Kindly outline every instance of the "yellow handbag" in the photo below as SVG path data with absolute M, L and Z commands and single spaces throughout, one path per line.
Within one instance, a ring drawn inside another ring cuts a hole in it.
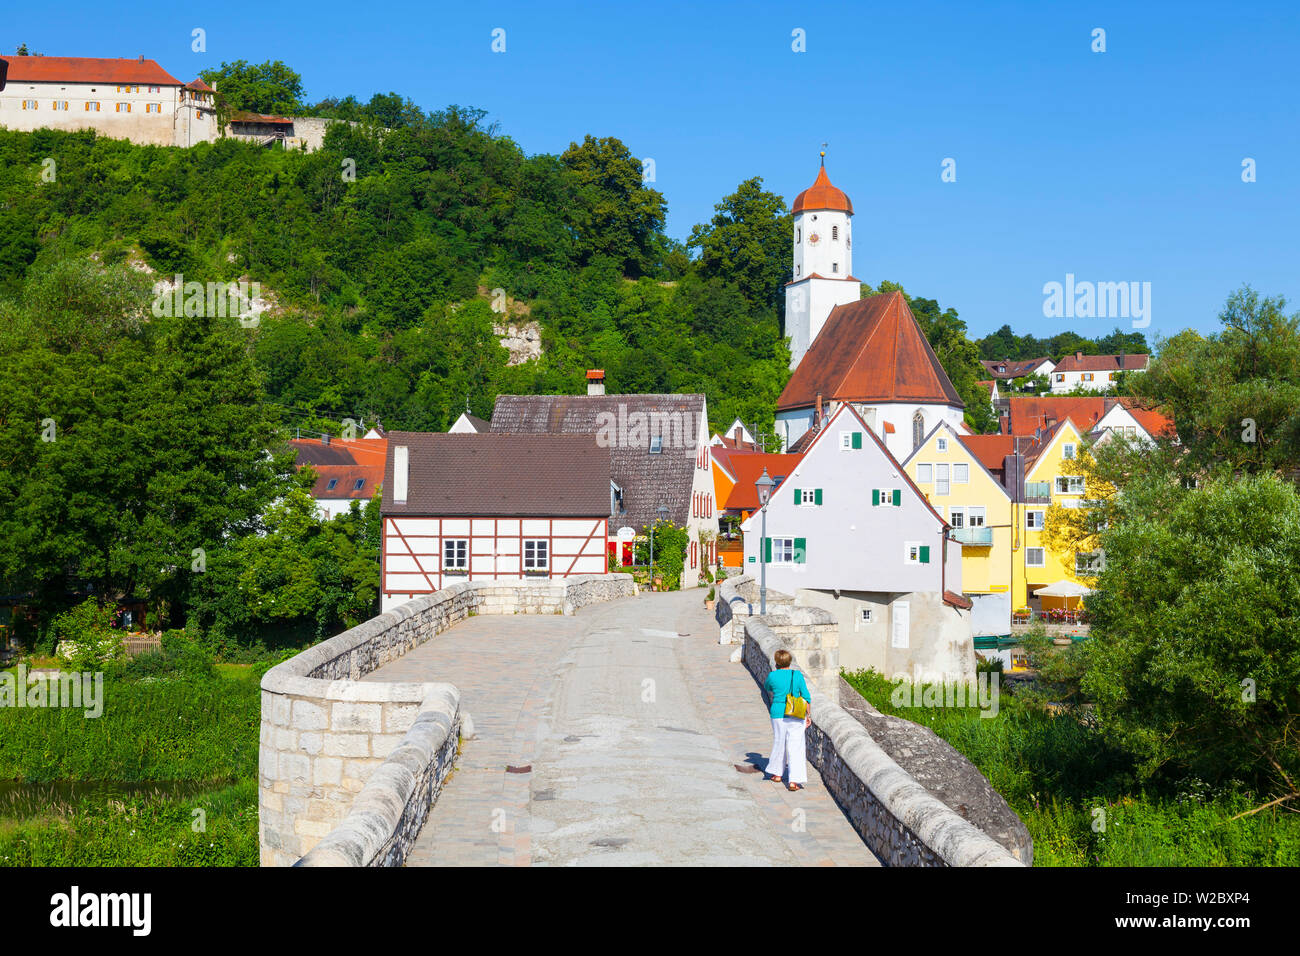
M 785 712 L 785 717 L 789 718 L 806 719 L 808 714 L 808 701 L 801 696 L 797 696 L 789 692 L 786 697 Z M 794 690 L 794 676 L 796 672 L 792 667 L 790 690 Z

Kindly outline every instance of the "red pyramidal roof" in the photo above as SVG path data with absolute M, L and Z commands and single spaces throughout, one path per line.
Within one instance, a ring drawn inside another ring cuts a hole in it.
M 149 59 L 60 57 L 56 56 L 9 56 L 8 83 L 59 82 L 183 86 L 181 82 L 168 73 L 154 61 Z
M 807 210 L 827 210 L 847 212 L 850 216 L 854 213 L 850 198 L 841 190 L 833 186 L 822 166 L 813 185 L 798 194 L 792 207 L 792 214 Z
M 963 403 L 917 323 L 901 292 L 894 291 L 836 307 L 790 378 L 778 402 L 778 411 L 815 406 L 819 394 L 824 402 L 898 402 L 948 405 L 963 408 Z

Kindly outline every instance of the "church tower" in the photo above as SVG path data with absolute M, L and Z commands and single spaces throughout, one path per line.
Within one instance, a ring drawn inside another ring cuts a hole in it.
M 825 171 L 823 151 L 822 164 L 814 184 L 797 196 L 792 207 L 794 232 L 793 241 L 793 277 L 786 287 L 785 331 L 791 342 L 791 369 L 796 369 L 835 306 L 857 301 L 860 297 L 860 282 L 852 275 L 851 202 L 845 193 L 832 185 Z

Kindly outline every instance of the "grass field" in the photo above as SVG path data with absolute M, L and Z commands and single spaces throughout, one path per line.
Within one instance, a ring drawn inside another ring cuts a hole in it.
M 1026 824 L 1034 841 L 1034 861 L 1036 866 L 1300 866 L 1300 813 L 1276 808 L 1235 820 L 1231 819 L 1265 802 L 1242 787 L 1211 788 L 1195 779 L 1166 784 L 1163 788 L 1139 786 L 1129 756 L 1107 745 L 1098 730 L 1068 715 L 1051 716 L 1003 693 L 997 717 L 981 718 L 978 708 L 893 707 L 890 698 L 895 685 L 874 671 L 860 671 L 844 676 L 876 709 L 928 726 L 974 763 Z

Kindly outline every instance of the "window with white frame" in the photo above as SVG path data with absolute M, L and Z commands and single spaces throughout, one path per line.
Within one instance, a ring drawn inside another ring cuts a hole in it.
M 797 505 L 820 505 L 822 502 L 822 489 L 795 489 L 794 496 L 794 503 Z
M 840 450 L 858 449 L 862 449 L 862 433 L 859 431 L 845 431 L 840 433 Z
M 859 612 L 859 622 L 865 624 L 869 624 L 873 622 L 873 609 L 869 608 L 861 608 Z
M 961 507 L 953 507 L 949 508 L 949 523 L 954 529 L 965 527 L 965 509 Z
M 950 466 L 946 464 L 935 464 L 935 495 L 947 496 L 950 492 L 949 479 Z
M 1077 552 L 1075 573 L 1081 575 L 1093 575 L 1101 573 L 1104 569 L 1104 557 L 1102 551 Z
M 905 542 L 904 549 L 904 563 L 911 565 L 927 564 L 930 563 L 930 546 L 917 541 Z
M 1041 510 L 1026 510 L 1026 529 L 1033 531 L 1043 531 L 1045 512 Z
M 957 484 L 965 484 L 969 483 L 969 465 L 966 463 L 955 463 L 953 466 L 953 482 Z
M 948 439 L 945 437 L 940 437 L 936 439 L 937 452 L 943 453 L 948 451 Z
M 1064 460 L 1073 460 L 1076 456 L 1076 445 L 1073 443 L 1063 443 L 1063 454 L 1062 456 Z
M 549 568 L 549 542 L 545 539 L 525 539 L 523 543 L 523 566 L 525 570 L 545 570 Z
M 985 526 L 986 508 L 983 506 L 971 506 L 966 509 L 967 526 L 972 528 Z
M 1026 548 L 1025 557 L 1025 562 L 1027 567 L 1044 567 L 1045 563 L 1045 548 Z
M 917 463 L 916 480 L 919 483 L 929 483 L 933 481 L 933 466 L 927 463 L 925 464 Z
M 1084 493 L 1084 476 L 1057 476 L 1055 484 L 1055 489 L 1058 494 L 1080 494 Z
M 774 537 L 770 539 L 771 545 L 771 564 L 792 564 L 796 562 L 795 545 L 795 539 L 791 537 Z
M 662 454 L 662 435 L 655 435 L 651 437 L 649 451 L 652 454 Z
M 443 570 L 468 569 L 468 539 L 450 539 L 444 539 L 443 546 Z

